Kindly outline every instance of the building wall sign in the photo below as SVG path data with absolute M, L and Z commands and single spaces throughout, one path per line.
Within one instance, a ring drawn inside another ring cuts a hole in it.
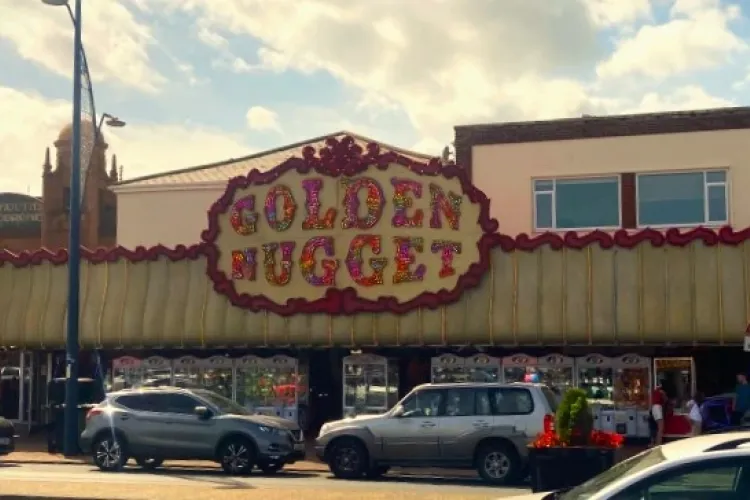
M 0 193 L 0 236 L 5 235 L 13 236 L 16 235 L 30 235 L 38 233 L 41 234 L 41 230 L 43 214 L 43 205 L 41 200 L 27 195 L 15 193 Z
M 434 162 L 428 165 L 415 163 L 394 153 L 380 154 L 374 145 L 364 154 L 349 138 L 338 142 L 334 140 L 316 156 L 312 148 L 305 151 L 305 158 L 293 158 L 267 172 L 252 171 L 245 177 L 231 179 L 223 196 L 209 209 L 209 228 L 201 234 L 208 256 L 208 273 L 217 291 L 227 296 L 235 306 L 257 311 L 268 310 L 283 315 L 320 312 L 332 314 L 387 311 L 402 313 L 420 307 L 434 308 L 458 299 L 463 291 L 478 284 L 489 265 L 489 252 L 497 242 L 497 223 L 489 218 L 489 200 L 470 183 L 461 169 Z

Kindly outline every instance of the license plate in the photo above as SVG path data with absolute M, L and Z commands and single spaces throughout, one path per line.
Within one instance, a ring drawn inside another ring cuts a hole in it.
M 304 451 L 305 449 L 305 444 L 303 443 L 298 443 L 294 444 L 294 450 L 297 451 Z
M 0 445 L 9 445 L 11 441 L 11 439 L 9 438 L 0 438 Z

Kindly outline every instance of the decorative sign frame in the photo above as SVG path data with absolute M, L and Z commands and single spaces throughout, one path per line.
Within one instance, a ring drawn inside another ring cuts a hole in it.
M 387 312 L 401 314 L 420 308 L 434 309 L 459 300 L 464 291 L 477 286 L 489 268 L 492 249 L 500 244 L 497 221 L 489 217 L 489 198 L 471 183 L 465 170 L 455 165 L 444 165 L 437 159 L 420 163 L 393 152 L 381 153 L 377 144 L 370 144 L 365 152 L 350 136 L 340 141 L 331 137 L 317 154 L 311 145 L 303 150 L 303 158 L 292 158 L 268 171 L 253 170 L 247 175 L 230 180 L 222 197 L 208 211 L 208 227 L 201 235 L 207 262 L 207 272 L 216 292 L 227 297 L 234 306 L 255 312 L 267 311 L 284 316 L 318 313 L 346 315 L 362 312 Z M 394 261 L 385 265 L 385 258 L 371 258 L 366 272 L 362 273 L 362 257 L 352 255 L 354 241 L 380 255 L 380 237 L 368 233 L 376 224 L 382 224 L 384 205 L 394 212 L 389 222 L 404 232 L 381 244 L 396 245 Z M 450 288 L 437 286 L 418 289 L 425 267 L 414 260 L 415 250 L 422 251 L 424 255 L 443 263 L 441 268 L 432 270 L 437 277 L 452 277 Z M 343 207 L 323 207 L 318 197 L 322 181 L 330 182 L 343 192 Z M 293 272 L 295 279 L 304 279 L 318 291 L 304 295 L 291 291 L 283 300 L 271 288 L 287 285 Z M 381 175 L 390 168 L 406 174 L 413 180 L 391 178 L 393 198 L 388 199 L 369 176 Z M 338 226 L 350 235 L 349 254 L 340 252 L 334 260 L 331 239 L 320 230 L 337 230 Z M 304 246 L 281 240 L 295 218 L 309 237 Z M 459 242 L 411 237 L 421 231 L 454 229 Z M 394 284 L 380 296 L 379 289 L 364 296 L 367 287 L 383 284 L 382 268 L 387 265 Z M 305 197 L 297 199 L 291 195 L 292 189 L 281 182 L 294 177 L 303 179 Z M 258 247 L 248 248 L 226 247 L 223 237 L 235 240 L 241 235 Z M 396 282 L 411 285 L 414 292 L 406 300 L 393 292 Z M 336 287 L 335 276 L 336 269 L 356 282 L 356 286 Z M 278 232 L 277 242 L 255 238 L 257 227 L 262 221 L 264 234 Z M 461 245 L 472 258 L 464 257 L 458 270 L 451 266 L 453 255 L 461 254 Z M 267 189 L 266 201 L 244 193 L 255 187 Z M 414 199 L 429 199 L 431 209 L 426 211 L 412 206 Z M 473 215 L 462 219 L 462 231 L 458 227 L 461 208 Z M 359 201 L 360 192 L 367 192 L 367 204 Z M 461 189 L 441 190 L 448 183 Z M 470 228 L 473 234 L 465 236 L 466 228 Z

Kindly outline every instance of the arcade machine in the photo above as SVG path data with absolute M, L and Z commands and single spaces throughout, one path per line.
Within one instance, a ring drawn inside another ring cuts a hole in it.
M 398 402 L 398 390 L 399 382 L 397 361 L 373 354 L 355 354 L 343 358 L 343 412 L 345 416 L 350 417 L 359 415 L 378 414 L 384 413 Z
M 213 356 L 201 361 L 201 369 L 199 373 L 199 384 L 206 389 L 216 393 L 229 399 L 234 399 L 233 382 L 234 375 L 233 364 L 233 360 L 226 356 Z
M 579 388 L 586 392 L 594 420 L 594 429 L 615 432 L 614 400 L 613 402 L 614 367 L 612 359 L 598 354 L 590 354 L 576 359 L 577 383 Z
M 297 398 L 298 366 L 297 360 L 287 356 L 279 355 L 268 358 L 262 358 L 250 355 L 236 360 L 236 401 L 249 410 L 258 414 L 282 417 L 298 422 L 298 402 Z
M 651 359 L 634 354 L 627 354 L 613 360 L 614 370 L 614 389 L 613 396 L 615 411 L 615 432 L 630 438 L 648 438 L 650 434 L 649 427 L 650 398 L 651 388 Z
M 516 354 L 502 358 L 503 380 L 505 383 L 526 382 L 539 382 L 538 365 L 538 358 L 522 354 Z
M 502 374 L 500 359 L 480 353 L 465 359 L 464 364 L 464 368 L 468 375 L 468 380 L 472 382 L 500 382 Z
M 142 371 L 142 361 L 138 358 L 131 356 L 123 356 L 112 360 L 112 367 L 111 378 L 107 386 L 108 392 L 135 387 L 141 383 L 143 378 Z
M 159 356 L 152 356 L 142 360 L 141 366 L 142 372 L 142 380 L 140 385 L 147 386 L 165 386 L 173 384 L 173 373 L 172 364 L 169 359 Z
M 453 354 L 445 354 L 431 358 L 431 383 L 457 383 L 469 381 L 469 374 L 466 368 L 466 359 Z
M 188 355 L 173 360 L 173 369 L 172 384 L 178 387 L 193 388 L 201 387 L 199 380 L 202 369 L 202 360 L 194 356 Z
M 676 439 L 690 436 L 692 431 L 687 404 L 692 398 L 696 389 L 695 366 L 694 359 L 690 357 L 675 357 L 673 358 L 657 358 L 653 359 L 654 367 L 654 383 L 665 391 L 669 400 L 670 409 L 665 416 L 664 429 L 664 439 Z
M 537 368 L 539 376 L 539 382 L 547 385 L 552 391 L 561 397 L 569 389 L 575 386 L 574 358 L 569 357 L 558 354 L 549 354 L 538 359 Z

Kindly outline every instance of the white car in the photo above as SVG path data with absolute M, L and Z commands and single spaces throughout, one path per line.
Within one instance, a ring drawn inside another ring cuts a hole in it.
M 729 433 L 705 435 L 678 441 L 650 449 L 620 463 L 583 484 L 566 492 L 554 493 L 542 493 L 512 497 L 516 500 L 710 500 L 750 500 L 750 432 Z

